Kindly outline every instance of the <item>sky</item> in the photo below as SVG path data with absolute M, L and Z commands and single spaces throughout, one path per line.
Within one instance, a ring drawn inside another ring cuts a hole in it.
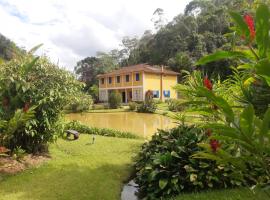
M 0 17 L 1 33 L 13 41 L 19 46 L 28 50 L 37 45 L 42 43 L 43 45 L 37 53 L 40 54 L 46 54 L 52 61 L 69 70 L 72 71 L 78 61 L 88 56 L 95 56 L 97 51 L 102 51 L 107 52 L 113 49 L 120 48 L 121 39 L 125 36 L 141 36 L 145 30 L 154 30 L 152 19 L 154 11 L 158 8 L 162 8 L 168 21 L 172 20 L 175 16 L 183 12 L 185 7 L 191 0 L 95 0 L 0 0 Z

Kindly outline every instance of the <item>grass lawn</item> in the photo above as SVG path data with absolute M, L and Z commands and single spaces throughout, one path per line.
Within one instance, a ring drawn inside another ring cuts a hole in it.
M 255 194 L 252 193 L 249 189 L 243 188 L 241 189 L 231 189 L 217 190 L 205 192 L 188 194 L 183 194 L 171 200 L 265 200 L 270 199 L 270 197 L 266 195 L 266 194 L 262 192 L 258 192 Z
M 58 140 L 58 143 L 51 145 L 50 150 L 52 156 L 52 160 L 40 167 L 33 169 L 29 169 L 24 172 L 14 176 L 5 177 L 2 181 L 0 175 L 0 200 L 119 200 L 123 183 L 129 176 L 131 168 L 132 158 L 136 153 L 143 142 L 142 140 L 123 139 L 97 136 L 95 145 L 90 144 L 90 135 L 81 135 L 80 139 L 76 141 L 72 141 Z M 233 190 L 222 190 L 190 194 L 184 194 L 179 196 L 174 200 L 265 200 L 270 198 L 262 194 L 254 195 L 247 189 L 235 189 Z
M 130 164 L 133 155 L 137 152 L 142 140 L 122 139 L 106 137 L 96 137 L 96 143 L 93 145 L 87 143 L 91 141 L 89 135 L 81 135 L 80 139 L 76 141 L 70 141 L 58 140 L 58 144 L 51 145 L 50 151 L 53 159 L 39 168 L 34 169 L 30 169 L 18 175 L 4 178 L 0 183 L 0 199 L 3 200 L 119 200 L 122 186 L 124 181 L 128 178 L 131 168 Z

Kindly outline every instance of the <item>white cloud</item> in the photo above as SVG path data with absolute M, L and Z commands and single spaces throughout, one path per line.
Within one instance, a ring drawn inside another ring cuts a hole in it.
M 138 0 L 134 1 L 128 0 L 86 0 L 27 0 L 0 0 L 0 23 L 2 27 L 1 32 L 3 34 L 19 45 L 28 49 L 43 42 L 44 46 L 39 51 L 40 54 L 45 53 L 50 57 L 52 61 L 56 62 L 70 70 L 72 70 L 77 61 L 87 56 L 94 56 L 96 51 L 107 51 L 114 48 L 118 48 L 123 36 L 140 36 L 146 29 L 153 29 L 153 25 L 151 21 L 152 15 L 156 8 L 163 8 L 165 12 L 167 19 L 170 20 L 175 16 L 183 11 L 186 5 L 191 0 Z

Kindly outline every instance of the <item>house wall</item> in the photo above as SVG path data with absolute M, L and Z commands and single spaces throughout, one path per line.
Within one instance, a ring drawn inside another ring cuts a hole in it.
M 127 89 L 132 91 L 132 100 L 135 101 L 140 101 L 144 100 L 145 92 L 149 90 L 155 91 L 159 91 L 159 99 L 161 96 L 161 92 L 162 94 L 162 100 L 166 99 L 163 92 L 164 90 L 169 91 L 170 91 L 170 97 L 168 98 L 177 98 L 177 94 L 176 91 L 171 87 L 174 87 L 177 83 L 177 76 L 175 75 L 163 75 L 163 85 L 162 87 L 163 91 L 161 91 L 161 75 L 159 74 L 148 73 L 138 72 L 140 75 L 140 80 L 136 82 L 136 72 L 132 72 L 134 73 L 129 73 L 130 77 L 130 78 L 129 82 L 126 82 L 126 74 L 120 74 L 120 83 L 117 83 L 117 75 L 111 76 L 110 77 L 112 77 L 112 82 L 110 85 L 109 82 L 109 76 L 99 78 L 99 89 L 100 93 L 99 96 L 101 101 L 107 101 L 108 99 L 108 92 L 104 92 L 104 90 L 114 90 Z M 101 79 L 104 78 L 104 84 L 100 84 L 102 83 Z
M 177 83 L 177 76 L 173 75 L 163 75 L 163 82 L 162 87 L 163 91 L 162 91 L 161 90 L 161 75 L 159 74 L 155 74 L 145 73 L 145 81 L 144 85 L 145 87 L 145 91 L 152 90 L 152 91 L 157 90 L 159 91 L 159 97 L 161 97 L 161 92 L 162 92 L 162 96 L 164 101 L 166 98 L 163 93 L 164 90 L 170 91 L 170 98 L 177 98 L 177 94 L 175 90 L 173 88 Z
M 133 72 L 133 86 L 139 86 L 143 85 L 143 73 L 141 72 Z M 139 78 L 140 76 L 139 81 L 136 81 L 136 74 L 139 73 Z
M 160 91 L 160 76 L 159 74 L 155 74 L 145 73 L 145 75 L 143 76 L 145 76 L 144 80 L 145 80 L 144 86 L 145 88 L 145 92 L 149 90 L 156 90 Z
M 99 80 L 99 88 L 122 88 L 134 86 L 142 86 L 143 84 L 143 73 L 141 72 L 132 72 L 134 73 L 121 74 L 117 75 L 109 76 L 100 77 Z M 139 73 L 140 78 L 139 81 L 136 81 L 136 73 Z M 129 75 L 129 82 L 126 82 L 126 75 Z M 120 76 L 120 83 L 117 83 L 117 76 Z M 109 77 L 112 77 L 112 84 L 109 84 Z M 104 84 L 102 84 L 102 78 L 104 78 Z
M 175 87 L 177 83 L 177 76 L 168 75 L 164 75 L 163 78 L 163 90 L 169 90 L 170 92 L 170 98 L 175 98 L 176 100 L 177 96 L 177 92 L 173 89 L 174 85 Z

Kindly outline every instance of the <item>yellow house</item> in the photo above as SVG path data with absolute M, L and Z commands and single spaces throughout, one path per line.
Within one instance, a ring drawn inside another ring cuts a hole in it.
M 140 64 L 132 66 L 124 67 L 120 69 L 104 74 L 98 75 L 99 81 L 99 100 L 104 102 L 108 101 L 108 97 L 110 92 L 114 90 L 118 91 L 122 96 L 122 102 L 126 103 L 130 101 L 144 101 L 145 97 L 145 93 L 150 90 L 153 92 L 154 98 L 159 99 L 163 101 L 170 98 L 177 98 L 177 93 L 173 88 L 177 83 L 177 77 L 179 73 L 168 70 L 161 67 L 153 66 L 146 64 Z

